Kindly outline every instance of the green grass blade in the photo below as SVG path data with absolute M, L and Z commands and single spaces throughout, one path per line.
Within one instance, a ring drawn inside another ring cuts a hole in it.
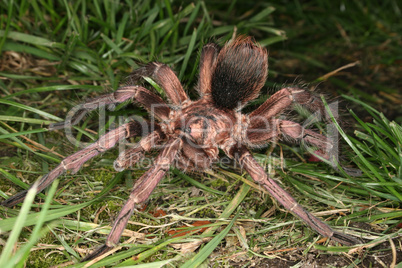
M 189 43 L 188 48 L 183 61 L 181 71 L 180 69 L 179 79 L 182 79 L 184 75 L 184 73 L 187 67 L 187 65 L 191 55 L 192 55 L 197 37 L 197 29 L 194 29 L 192 34 L 191 39 Z
M 36 56 L 36 57 L 46 59 L 52 61 L 57 61 L 61 60 L 60 56 L 55 53 L 53 53 L 48 49 L 43 49 L 32 47 L 28 45 L 24 44 L 22 44 L 8 40 L 4 43 L 3 50 L 6 51 L 13 51 L 17 52 L 26 53 Z M 40 76 L 42 80 L 45 77 L 41 76 Z
M 47 125 L 52 123 L 56 123 L 54 121 L 50 121 L 41 119 L 28 118 L 15 116 L 0 116 L 0 121 L 1 121 L 20 122 L 33 124 L 37 124 L 41 125 L 43 124 Z
M 15 244 L 18 240 L 18 238 L 24 226 L 29 215 L 29 211 L 31 207 L 35 197 L 37 189 L 37 185 L 36 184 L 29 190 L 22 206 L 20 212 L 18 216 L 15 220 L 11 228 L 7 228 L 1 223 L 4 221 L 0 221 L 0 232 L 4 232 L 7 231 L 12 230 L 6 244 L 3 249 L 0 258 L 0 267 L 12 267 L 15 265 L 9 261 L 11 254 Z
M 12 106 L 25 110 L 33 112 L 43 117 L 51 119 L 58 121 L 62 120 L 62 119 L 58 117 L 43 111 L 26 105 L 22 104 L 9 100 L 4 99 L 0 99 L 0 104 L 4 104 Z
M 47 221 L 51 221 L 75 212 L 94 203 L 99 201 L 99 199 L 102 199 L 103 195 L 107 193 L 120 179 L 123 173 L 118 173 L 114 178 L 96 197 L 89 201 L 75 205 L 64 206 L 60 208 L 50 210 L 49 214 L 47 217 Z M 18 219 L 14 218 L 10 218 L 6 219 L 0 220 L 0 230 L 5 231 L 9 231 L 13 229 Z M 39 211 L 39 213 L 30 213 L 29 218 L 24 221 L 23 227 L 32 225 L 36 223 L 41 216 Z
M 193 179 L 189 176 L 181 172 L 177 169 L 173 169 L 173 173 L 178 176 L 184 179 L 196 187 L 208 192 L 215 194 L 221 195 L 225 195 L 225 193 L 221 191 L 210 188 L 199 182 Z
M 364 164 L 364 169 L 363 166 L 360 167 L 365 174 L 374 179 L 374 177 L 381 181 L 382 183 L 386 183 L 386 179 L 381 175 L 374 165 L 370 162 L 363 156 L 361 152 L 349 138 L 343 130 L 335 119 L 324 98 L 322 98 L 323 101 L 326 107 L 326 109 L 330 116 L 338 131 L 347 143 L 357 155 L 362 164 Z M 402 201 L 402 194 L 399 193 L 395 188 L 387 186 L 384 186 L 395 196 L 392 196 L 392 199 Z M 367 172 L 370 171 L 372 172 Z
M 48 40 L 48 39 L 23 33 L 13 31 L 9 31 L 7 37 L 15 41 L 18 41 L 27 43 L 39 46 L 52 47 L 61 49 L 65 49 L 65 45 L 63 44 Z M 0 30 L 0 37 L 2 37 L 6 36 L 6 32 L 4 30 Z
M 10 261 L 10 263 L 18 263 L 18 267 L 23 267 L 28 256 L 29 256 L 31 248 L 32 248 L 43 235 L 47 233 L 47 230 L 42 230 L 43 225 L 47 219 L 46 219 L 50 204 L 57 189 L 58 183 L 57 179 L 52 185 L 45 200 L 45 202 L 41 209 L 40 214 L 38 220 L 35 224 L 34 228 L 28 242 L 16 253 Z
M 0 135 L 0 140 L 3 139 L 25 135 L 31 134 L 38 133 L 48 132 L 49 130 L 45 128 L 38 128 L 40 129 L 35 129 L 24 131 L 17 132 L 13 133 L 5 134 Z
M 103 90 L 103 88 L 99 86 L 85 85 L 58 85 L 56 86 L 50 86 L 33 88 L 21 91 L 5 96 L 5 98 L 9 98 L 19 96 L 25 94 L 29 94 L 42 92 L 55 91 L 59 91 L 76 89 L 85 90 L 94 90 L 96 91 Z
M 231 229 L 236 220 L 238 216 L 237 214 L 230 222 L 226 228 L 212 239 L 212 240 L 201 249 L 200 252 L 180 267 L 184 268 L 197 267 L 201 265 L 212 252 L 216 249 L 219 244 L 225 237 Z
M 2 31 L 2 36 L 0 32 L 0 36 L 1 38 L 0 41 L 0 55 L 3 50 L 3 47 L 5 43 L 9 33 L 10 25 L 12 19 L 12 15 L 14 6 L 14 0 L 12 0 L 8 2 L 8 13 L 7 17 L 6 26 L 4 31 Z

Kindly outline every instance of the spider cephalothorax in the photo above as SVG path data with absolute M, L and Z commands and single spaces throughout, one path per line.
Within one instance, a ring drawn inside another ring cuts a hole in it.
M 137 180 L 127 202 L 123 207 L 114 224 L 104 246 L 96 250 L 85 259 L 91 259 L 109 250 L 118 243 L 121 235 L 134 210 L 135 204 L 146 201 L 158 183 L 164 176 L 172 165 L 185 170 L 208 170 L 218 158 L 219 149 L 238 162 L 250 174 L 251 178 L 262 186 L 286 208 L 300 218 L 319 233 L 343 244 L 348 245 L 359 243 L 357 239 L 332 230 L 329 226 L 308 212 L 272 179 L 268 177 L 264 170 L 253 157 L 248 148 L 257 147 L 279 138 L 290 138 L 294 140 L 302 140 L 324 151 L 332 147 L 331 141 L 324 136 L 308 129 L 295 122 L 280 119 L 276 117 L 294 103 L 298 103 L 313 111 L 325 112 L 324 106 L 320 99 L 305 90 L 295 87 L 289 87 L 279 90 L 254 111 L 248 114 L 241 114 L 241 108 L 249 101 L 256 98 L 265 82 L 268 70 L 266 50 L 247 37 L 240 37 L 221 48 L 215 44 L 206 44 L 201 52 L 199 82 L 197 88 L 200 94 L 200 99 L 196 101 L 190 100 L 174 72 L 166 65 L 159 63 L 151 63 L 134 71 L 130 77 L 130 84 L 120 88 L 113 93 L 96 98 L 84 104 L 63 124 L 55 124 L 53 128 L 75 124 L 86 112 L 102 105 L 110 105 L 132 99 L 147 109 L 158 122 L 154 124 L 132 120 L 107 133 L 96 142 L 63 160 L 61 164 L 40 179 L 37 191 L 41 191 L 68 169 L 75 172 L 88 160 L 111 148 L 120 140 L 138 136 L 143 137 L 138 143 L 120 154 L 114 165 L 115 169 L 119 171 L 134 165 L 146 152 L 158 148 L 160 152 L 151 168 Z M 166 93 L 169 103 L 165 102 L 162 98 L 141 86 L 135 85 L 144 76 L 152 77 Z M 23 200 L 27 191 L 24 191 L 2 202 L 3 206 L 11 207 Z

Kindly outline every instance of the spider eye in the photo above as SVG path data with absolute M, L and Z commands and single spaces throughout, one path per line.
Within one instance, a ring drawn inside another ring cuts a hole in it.
M 240 106 L 244 106 L 249 101 L 257 97 L 260 90 L 264 84 L 266 79 L 268 70 L 267 55 L 267 51 L 252 41 L 250 37 L 246 38 L 240 37 L 232 43 L 226 44 L 224 48 L 219 53 L 214 73 L 212 74 L 211 89 L 212 95 L 215 105 L 220 108 L 233 109 Z

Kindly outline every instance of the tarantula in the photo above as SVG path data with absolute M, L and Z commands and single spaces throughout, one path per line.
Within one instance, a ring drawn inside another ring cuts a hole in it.
M 324 151 L 332 146 L 331 141 L 324 136 L 308 129 L 295 122 L 280 119 L 276 117 L 295 102 L 313 111 L 325 112 L 324 106 L 321 100 L 307 91 L 296 87 L 286 87 L 275 93 L 254 111 L 248 114 L 241 114 L 241 108 L 256 97 L 266 81 L 268 69 L 267 51 L 249 37 L 240 37 L 222 47 L 210 42 L 203 47 L 200 58 L 199 82 L 197 86 L 200 96 L 199 100 L 194 101 L 190 100 L 174 72 L 166 65 L 159 63 L 150 63 L 134 71 L 131 75 L 131 83 L 114 92 L 94 99 L 80 106 L 75 115 L 61 125 L 75 124 L 89 111 L 103 105 L 110 105 L 132 100 L 146 108 L 159 121 L 153 124 L 149 121 L 143 122 L 132 120 L 101 136 L 98 141 L 66 158 L 54 169 L 40 179 L 37 192 L 41 191 L 68 169 L 76 173 L 85 162 L 111 148 L 120 140 L 141 136 L 141 140 L 132 147 L 122 152 L 114 163 L 115 169 L 120 171 L 131 166 L 143 157 L 146 152 L 156 148 L 161 149 L 152 167 L 137 180 L 126 202 L 113 225 L 104 245 L 86 257 L 85 261 L 94 258 L 108 251 L 117 244 L 137 203 L 145 202 L 172 165 L 184 170 L 208 170 L 218 158 L 220 149 L 228 156 L 235 159 L 249 174 L 251 178 L 263 187 L 287 209 L 296 215 L 318 233 L 344 245 L 351 245 L 359 243 L 358 239 L 335 231 L 330 227 L 307 211 L 288 193 L 266 174 L 264 170 L 250 153 L 249 148 L 259 147 L 277 138 L 288 138 L 306 142 Z M 134 84 L 144 77 L 152 77 L 166 93 L 169 103 L 165 102 L 161 97 L 141 86 Z M 2 206 L 11 207 L 25 199 L 26 190 L 2 202 Z M 61 124 L 57 124 L 52 127 L 57 128 Z

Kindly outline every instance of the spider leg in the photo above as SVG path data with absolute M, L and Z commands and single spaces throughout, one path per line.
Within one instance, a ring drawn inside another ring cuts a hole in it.
M 294 87 L 288 87 L 280 90 L 274 94 L 255 110 L 249 114 L 250 118 L 262 118 L 269 119 L 279 114 L 287 108 L 293 103 L 297 103 L 303 105 L 312 112 L 317 112 L 318 110 L 320 116 L 325 116 L 326 119 L 330 119 L 329 118 L 325 110 L 325 107 L 321 99 L 317 96 L 306 90 L 300 88 Z
M 284 88 L 273 95 L 257 109 L 248 115 L 248 119 L 250 123 L 246 131 L 246 143 L 250 146 L 258 146 L 263 145 L 281 134 L 286 138 L 287 137 L 317 146 L 319 150 L 314 152 L 326 159 L 331 161 L 331 166 L 336 170 L 338 170 L 337 164 L 331 160 L 331 156 L 337 159 L 338 149 L 334 146 L 334 142 L 325 136 L 303 127 L 299 124 L 291 121 L 274 119 L 279 114 L 290 105 L 294 102 L 304 105 L 312 111 L 318 111 L 320 116 L 325 115 L 325 119 L 329 122 L 330 118 L 325 110 L 325 106 L 320 99 L 309 92 L 302 89 L 292 88 Z M 342 167 L 345 172 L 352 176 L 359 176 L 362 174 L 360 170 L 346 167 Z
M 218 54 L 220 49 L 218 45 L 213 43 L 209 43 L 204 46 L 201 53 L 200 60 L 198 87 L 198 90 L 202 98 L 211 99 L 211 82 L 213 73 L 215 69 L 215 65 Z
M 308 143 L 316 146 L 320 149 L 324 151 L 328 151 L 332 149 L 333 145 L 331 141 L 325 136 L 315 132 L 309 129 L 306 129 L 299 124 L 298 123 L 286 120 L 278 120 L 278 123 L 280 130 L 284 136 L 290 137 L 296 140 L 302 140 Z
M 204 148 L 200 146 L 194 142 L 190 139 L 184 138 L 182 148 L 183 148 L 182 153 L 182 157 L 186 162 L 188 159 L 189 168 L 195 167 L 202 170 L 210 169 L 213 162 L 216 158 L 218 154 L 218 148 L 214 149 L 215 148 Z
M 288 210 L 293 213 L 305 222 L 309 226 L 320 234 L 344 245 L 353 245 L 361 243 L 357 238 L 335 231 L 329 226 L 307 211 L 288 193 L 278 185 L 275 181 L 268 177 L 264 170 L 252 156 L 245 146 L 240 148 L 236 148 L 232 151 L 240 164 L 250 175 L 253 180 L 260 184 L 277 200 Z
M 338 160 L 339 162 L 338 156 L 339 150 L 336 145 L 331 139 L 312 130 L 303 128 L 300 124 L 291 121 L 283 120 L 279 120 L 278 124 L 280 127 L 281 134 L 285 137 L 289 137 L 295 140 L 299 140 L 315 146 L 314 154 L 318 155 L 323 158 L 330 161 L 331 165 L 335 170 L 339 171 L 338 164 Z M 362 173 L 359 169 L 351 168 L 340 165 L 345 172 L 351 176 L 361 176 Z
M 129 198 L 121 210 L 108 236 L 104 245 L 85 257 L 82 261 L 87 261 L 97 257 L 108 251 L 118 244 L 121 236 L 134 210 L 136 204 L 146 201 L 157 185 L 169 169 L 182 145 L 182 139 L 177 139 L 175 140 L 171 140 L 156 158 L 153 166 L 137 180 L 130 194 Z
M 124 86 L 126 87 L 121 87 L 114 92 L 92 99 L 87 102 L 75 107 L 69 113 L 65 122 L 60 122 L 50 125 L 49 128 L 51 130 L 64 128 L 67 124 L 68 126 L 77 124 L 85 115 L 87 113 L 93 110 L 103 106 L 109 105 L 113 105 L 117 103 L 121 103 L 130 99 L 133 99 L 139 103 L 147 109 L 153 112 L 156 117 L 161 120 L 167 120 L 170 112 L 169 106 L 165 103 L 161 97 L 144 88 L 140 86 Z
M 257 122 L 257 120 L 252 123 L 252 127 L 248 128 L 246 133 L 247 139 L 248 144 L 252 146 L 263 144 L 269 141 L 278 136 L 282 136 L 285 138 L 291 138 L 299 141 L 303 141 L 318 147 L 318 148 L 324 152 L 329 152 L 333 148 L 333 144 L 330 139 L 325 136 L 305 128 L 298 123 L 286 120 L 274 119 L 268 120 L 261 120 Z
M 70 170 L 74 173 L 78 171 L 85 162 L 113 147 L 118 141 L 122 139 L 140 135 L 142 134 L 142 126 L 140 122 L 136 121 L 131 121 L 131 122 L 124 124 L 100 137 L 98 141 L 79 151 L 67 157 L 55 168 L 40 179 L 37 191 L 39 193 L 53 182 L 58 177 L 66 171 Z M 29 190 L 24 190 L 2 202 L 1 205 L 7 207 L 11 207 L 23 201 L 28 191 Z
M 152 132 L 146 136 L 142 138 L 139 142 L 132 147 L 122 152 L 119 156 L 114 162 L 114 168 L 118 171 L 122 171 L 133 165 L 144 157 L 144 152 L 148 151 L 156 145 L 163 135 L 163 133 L 159 129 Z
M 130 74 L 129 79 L 129 84 L 135 84 L 139 81 L 144 77 L 150 77 L 156 80 L 156 81 L 162 88 L 166 93 L 169 99 L 176 105 L 180 105 L 189 100 L 190 100 L 183 88 L 178 78 L 171 68 L 164 64 L 155 62 L 152 62 L 140 68 L 135 70 Z

